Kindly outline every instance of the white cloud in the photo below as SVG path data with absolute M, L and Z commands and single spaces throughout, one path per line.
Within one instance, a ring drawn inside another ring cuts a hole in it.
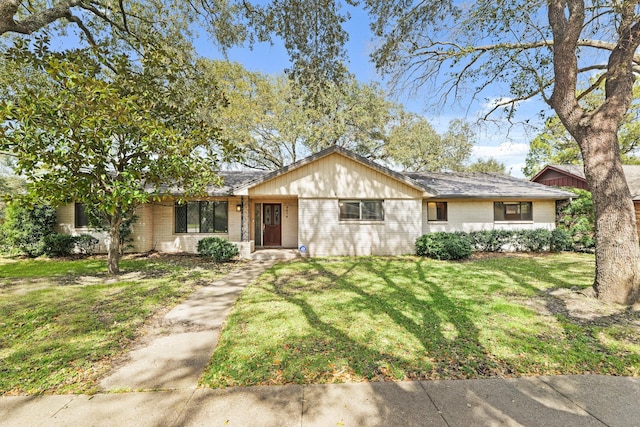
M 520 143 L 506 142 L 501 144 L 492 146 L 488 145 L 477 145 L 473 147 L 472 154 L 472 160 L 493 158 L 505 165 L 508 172 L 517 177 L 523 177 L 522 170 L 524 168 L 526 156 L 529 150 L 529 143 Z

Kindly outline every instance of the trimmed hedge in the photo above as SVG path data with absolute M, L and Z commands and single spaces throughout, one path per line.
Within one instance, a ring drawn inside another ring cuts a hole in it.
M 202 239 L 198 242 L 197 249 L 200 256 L 213 258 L 212 259 L 217 262 L 228 262 L 240 253 L 237 246 L 224 239 L 217 237 L 207 237 Z
M 65 257 L 71 255 L 74 251 L 78 238 L 78 237 L 65 234 L 54 233 L 45 236 L 43 240 L 44 244 L 44 255 L 51 257 Z
M 468 238 L 462 234 L 456 233 L 437 232 L 424 235 L 418 238 L 416 242 L 416 253 L 420 256 L 425 256 L 441 260 L 458 260 L 468 258 L 472 252 L 472 247 Z
M 436 232 L 423 235 L 416 240 L 416 255 L 425 256 L 441 260 L 456 260 L 468 258 L 473 251 L 482 252 L 523 251 L 521 252 L 568 251 L 575 250 L 570 232 L 558 228 L 551 230 L 539 228 L 540 229 L 508 230 L 485 230 L 469 232 Z

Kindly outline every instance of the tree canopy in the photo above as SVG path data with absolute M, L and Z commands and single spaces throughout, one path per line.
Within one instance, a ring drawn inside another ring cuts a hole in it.
M 220 94 L 198 79 L 198 75 L 185 72 L 190 68 L 167 62 L 164 53 L 150 50 L 136 63 L 126 56 L 92 48 L 58 53 L 50 51 L 46 39 L 38 43 L 34 53 L 27 44 L 19 41 L 6 57 L 20 63 L 32 80 L 22 81 L 8 90 L 13 95 L 0 100 L 0 120 L 3 139 L 2 149 L 13 154 L 17 161 L 17 171 L 29 179 L 29 193 L 36 198 L 56 205 L 73 201 L 81 203 L 108 222 L 110 231 L 109 272 L 118 273 L 119 225 L 133 215 L 137 206 L 163 194 L 167 182 L 175 183 L 186 195 L 199 194 L 210 184 L 216 182 L 215 166 L 234 153 L 233 147 L 218 140 L 218 128 L 211 125 L 202 113 L 203 105 L 212 108 L 223 100 Z M 198 91 L 185 91 L 187 84 L 200 86 Z
M 415 171 L 464 170 L 468 164 L 475 135 L 469 123 L 458 120 L 452 122 L 447 132 L 440 136 L 424 117 L 404 111 L 402 106 L 389 100 L 387 95 L 378 85 L 361 83 L 350 76 L 341 84 L 328 84 L 321 96 L 322 109 L 306 102 L 297 85 L 285 76 L 270 76 L 248 71 L 238 64 L 201 59 L 199 67 L 205 71 L 206 78 L 216 82 L 228 99 L 228 106 L 223 109 L 216 109 L 207 117 L 219 126 L 224 137 L 243 150 L 242 166 L 258 169 L 275 170 L 298 160 L 302 157 L 334 145 L 342 146 L 367 158 L 378 160 L 400 169 Z

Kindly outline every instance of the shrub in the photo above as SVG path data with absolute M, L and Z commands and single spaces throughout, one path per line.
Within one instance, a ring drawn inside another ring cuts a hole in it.
M 559 228 L 567 230 L 572 239 L 572 249 L 578 251 L 592 251 L 595 247 L 595 215 L 591 193 L 585 190 L 575 189 L 570 190 L 579 196 L 561 208 L 558 215 Z
M 237 246 L 224 239 L 217 237 L 207 237 L 202 239 L 198 242 L 197 249 L 200 256 L 210 257 L 217 262 L 227 262 L 239 254 Z
M 543 228 L 536 229 L 527 229 L 515 231 L 513 241 L 516 251 L 542 252 L 550 249 L 551 235 L 551 231 Z
M 416 240 L 416 253 L 420 256 L 425 256 L 441 260 L 458 260 L 468 258 L 472 252 L 472 247 L 467 237 L 461 233 L 455 233 L 437 232 L 424 235 L 420 237 Z
M 5 211 L 5 222 L 3 225 L 3 236 L 4 244 L 10 249 L 14 249 L 34 258 L 41 255 L 45 252 L 45 236 L 49 235 L 54 233 L 54 227 L 56 223 L 56 212 L 52 207 L 44 205 L 39 205 L 31 206 L 25 202 L 15 201 L 8 205 Z
M 44 245 L 43 253 L 50 257 L 61 257 L 68 256 L 72 254 L 76 245 L 77 237 L 65 234 L 54 233 L 45 236 L 43 239 Z
M 497 252 L 502 251 L 505 246 L 512 242 L 513 232 L 508 230 L 492 229 L 494 230 L 485 230 L 475 231 L 468 233 L 468 237 L 474 249 L 474 250 L 484 252 Z
M 82 234 L 76 237 L 76 248 L 80 254 L 89 255 L 94 255 L 96 246 L 100 242 L 96 238 L 89 234 Z
M 556 228 L 551 232 L 550 247 L 551 252 L 570 251 L 574 249 L 573 242 L 571 235 L 567 230 L 560 228 Z

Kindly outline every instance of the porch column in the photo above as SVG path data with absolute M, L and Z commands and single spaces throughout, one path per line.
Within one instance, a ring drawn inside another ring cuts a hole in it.
M 250 239 L 250 220 L 249 207 L 250 205 L 248 196 L 245 202 L 245 196 L 241 196 L 241 240 L 243 242 L 248 242 Z

